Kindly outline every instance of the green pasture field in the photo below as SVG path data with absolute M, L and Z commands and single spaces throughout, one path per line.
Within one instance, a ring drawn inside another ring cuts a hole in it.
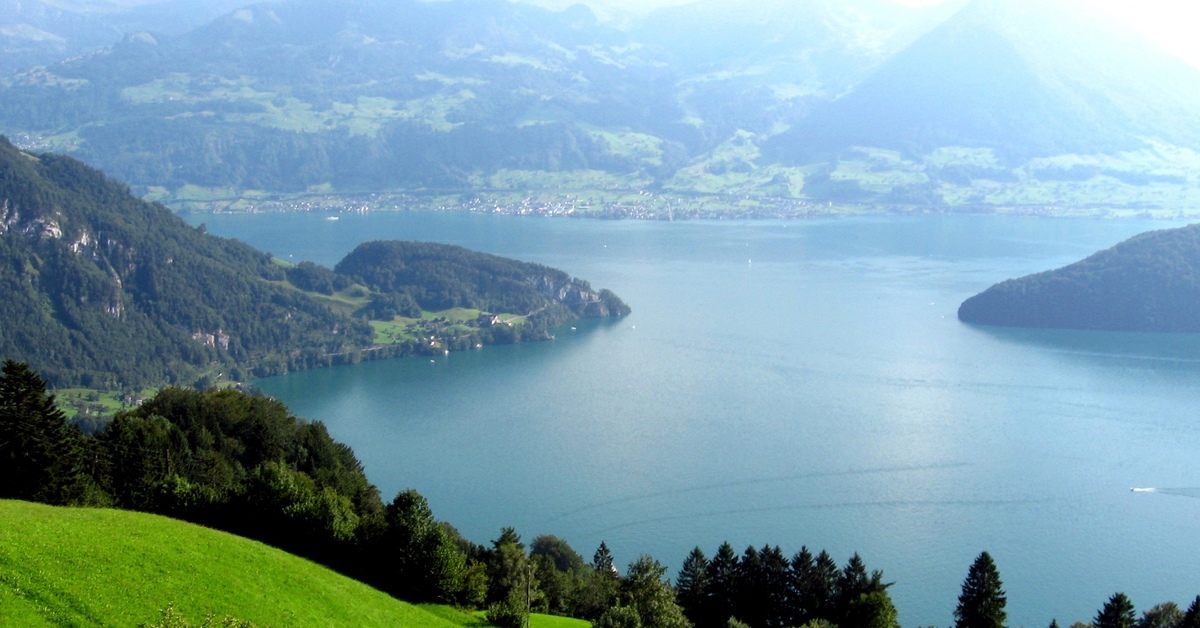
M 461 625 L 404 602 L 306 560 L 253 541 L 160 516 L 106 509 L 60 508 L 15 501 L 0 501 L 0 626 L 135 626 L 160 620 L 160 611 L 170 605 L 191 623 L 200 624 L 207 615 L 236 617 L 263 626 L 405 626 L 438 628 Z

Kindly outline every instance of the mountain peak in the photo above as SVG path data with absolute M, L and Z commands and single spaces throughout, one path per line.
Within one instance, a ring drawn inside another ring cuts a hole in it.
M 900 149 L 917 154 L 945 145 L 991 148 L 1010 158 L 1121 151 L 1141 148 L 1150 137 L 1189 147 L 1200 147 L 1200 72 L 1152 48 L 1132 31 L 1122 29 L 1078 3 L 1034 0 L 973 0 L 958 13 L 889 60 L 851 92 L 816 113 L 797 130 L 774 139 L 772 149 L 798 162 L 860 146 Z

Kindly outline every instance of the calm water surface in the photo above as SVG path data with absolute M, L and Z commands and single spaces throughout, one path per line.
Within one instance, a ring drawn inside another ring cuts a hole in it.
M 343 216 L 334 222 L 321 215 L 197 216 L 213 233 L 237 237 L 282 257 L 333 265 L 357 244 L 370 238 L 442 241 L 555 266 L 619 293 L 635 311 L 622 321 L 563 328 L 553 342 L 312 371 L 256 382 L 301 415 L 327 422 L 334 436 L 352 446 L 386 499 L 408 486 L 428 497 L 436 514 L 481 543 L 511 524 L 527 539 L 549 532 L 567 539 L 587 559 L 604 539 L 622 564 L 648 552 L 675 570 L 695 544 L 711 556 L 718 544 L 825 548 L 842 564 L 857 550 L 870 568 L 883 570 L 905 626 L 948 625 L 968 565 L 982 549 L 993 553 L 1005 582 L 1014 627 L 1089 620 L 1112 592 L 1125 591 L 1141 609 L 1169 599 L 1186 605 L 1200 590 L 1200 419 L 1200 337 L 1000 330 L 966 326 L 955 319 L 957 304 L 996 281 L 1062 265 L 1162 223 L 979 217 L 878 218 L 781 222 L 643 223 L 416 213 Z M 1159 487 L 1160 493 L 1130 492 L 1131 487 Z

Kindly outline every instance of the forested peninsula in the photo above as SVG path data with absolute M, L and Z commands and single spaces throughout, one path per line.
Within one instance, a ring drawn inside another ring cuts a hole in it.
M 581 317 L 620 316 L 630 310 L 617 296 L 558 270 L 440 244 L 385 242 L 364 243 L 333 270 L 308 262 L 290 265 L 238 241 L 209 235 L 203 226 L 193 228 L 163 206 L 134 198 L 128 187 L 69 157 L 23 153 L 0 137 L 0 291 L 6 298 L 0 301 L 0 354 L 33 364 L 52 385 L 114 390 L 175 384 L 204 386 L 223 379 L 237 381 L 300 369 L 389 357 L 439 353 L 491 344 L 551 338 L 551 328 Z
M 958 316 L 963 322 L 1006 327 L 1054 328 L 1108 331 L 1169 332 L 1200 333 L 1200 224 L 1184 227 L 1141 234 L 1066 267 L 1002 282 L 966 300 L 959 308 Z

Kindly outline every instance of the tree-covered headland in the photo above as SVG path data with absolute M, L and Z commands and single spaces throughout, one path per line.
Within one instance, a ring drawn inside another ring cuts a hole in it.
M 164 207 L 134 198 L 125 186 L 69 157 L 25 154 L 0 137 L 0 295 L 0 354 L 32 364 L 53 386 L 132 391 L 151 386 L 237 381 L 301 369 L 397 356 L 439 353 L 483 345 L 550 338 L 553 327 L 578 318 L 620 316 L 630 310 L 616 295 L 555 269 L 440 244 L 375 242 L 362 245 L 332 270 L 307 262 L 289 266 L 237 240 L 220 238 L 190 226 Z
M 1194 333 L 1200 330 L 1200 224 L 1143 233 L 1066 267 L 1002 282 L 966 300 L 957 312 L 963 322 L 1009 327 L 1058 328 L 1109 331 L 1171 332 Z

